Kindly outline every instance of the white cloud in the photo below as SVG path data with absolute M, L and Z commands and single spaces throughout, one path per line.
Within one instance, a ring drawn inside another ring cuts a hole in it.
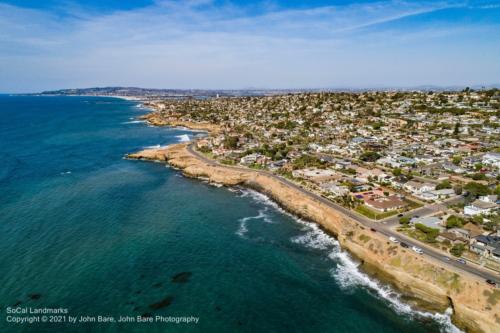
M 462 27 L 425 26 L 412 29 L 379 29 L 380 25 L 405 18 L 447 8 L 462 7 L 463 3 L 383 1 L 377 3 L 322 7 L 299 10 L 281 10 L 274 7 L 262 7 L 259 14 L 249 14 L 246 8 L 229 5 L 216 7 L 210 0 L 188 1 L 157 1 L 155 5 L 139 9 L 95 15 L 70 6 L 63 15 L 0 4 L 0 91 L 37 90 L 78 86 L 115 85 L 130 85 L 152 87 L 205 88 L 241 88 L 250 86 L 271 87 L 313 87 L 436 84 L 452 84 L 436 73 L 439 68 L 445 68 L 448 54 L 432 43 L 432 39 L 448 38 L 475 30 L 496 29 L 496 26 Z M 480 69 L 475 75 L 466 70 L 463 77 L 453 75 L 454 80 L 488 80 L 499 76 L 500 70 L 489 57 L 479 54 L 488 70 Z M 474 49 L 457 55 L 457 64 L 465 66 Z M 427 50 L 427 60 L 417 59 L 411 52 Z M 492 51 L 498 52 L 499 47 L 491 46 Z

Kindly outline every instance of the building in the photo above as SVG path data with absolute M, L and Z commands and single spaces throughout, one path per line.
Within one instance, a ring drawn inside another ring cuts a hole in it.
M 489 202 L 478 199 L 466 206 L 464 208 L 464 214 L 469 216 L 480 215 L 488 214 L 492 212 L 498 208 L 497 204 L 493 202 Z
M 488 258 L 496 261 L 500 262 L 500 236 L 491 235 L 487 236 L 481 235 L 474 238 L 470 246 L 471 251 Z
M 430 228 L 438 229 L 438 230 L 442 231 L 445 229 L 442 224 L 442 220 L 437 217 L 433 216 L 429 216 L 427 217 L 415 218 L 411 220 L 411 223 L 416 224 L 422 224 Z

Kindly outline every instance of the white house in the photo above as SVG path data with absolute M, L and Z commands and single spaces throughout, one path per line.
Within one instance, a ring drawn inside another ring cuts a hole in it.
M 471 204 L 464 207 L 464 214 L 467 215 L 472 216 L 477 215 L 488 214 L 498 208 L 498 205 L 494 202 L 489 202 L 478 199 L 471 203 Z
M 486 164 L 494 166 L 498 168 L 500 168 L 500 153 L 490 152 L 483 155 L 482 162 L 484 164 Z

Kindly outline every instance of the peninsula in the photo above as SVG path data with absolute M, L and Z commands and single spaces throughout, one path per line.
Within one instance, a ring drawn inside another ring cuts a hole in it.
M 411 303 L 432 311 L 453 310 L 453 321 L 459 327 L 471 332 L 498 332 L 500 328 L 500 291 L 497 286 L 500 251 L 498 203 L 500 158 L 498 137 L 499 127 L 500 93 L 497 89 L 474 91 L 468 89 L 458 92 L 418 92 L 302 93 L 271 96 L 170 100 L 155 100 L 144 103 L 154 111 L 144 117 L 150 124 L 160 126 L 179 126 L 208 131 L 209 135 L 194 142 L 147 150 L 127 155 L 131 158 L 162 161 L 182 170 L 186 176 L 207 178 L 213 182 L 230 186 L 243 185 L 264 193 L 292 213 L 319 224 L 338 239 L 342 247 L 358 258 L 367 272 L 391 284 L 405 295 Z

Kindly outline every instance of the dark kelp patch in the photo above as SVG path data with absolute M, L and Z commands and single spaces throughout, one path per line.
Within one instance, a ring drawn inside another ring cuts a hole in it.
M 149 305 L 149 308 L 155 310 L 163 308 L 168 306 L 172 303 L 173 299 L 173 296 L 167 296 L 167 297 L 160 301 Z
M 177 274 L 172 277 L 172 282 L 175 283 L 184 283 L 188 282 L 192 274 L 191 272 L 182 272 Z
M 40 299 L 42 295 L 38 293 L 31 293 L 33 294 L 29 294 L 28 297 L 32 300 L 36 300 Z

